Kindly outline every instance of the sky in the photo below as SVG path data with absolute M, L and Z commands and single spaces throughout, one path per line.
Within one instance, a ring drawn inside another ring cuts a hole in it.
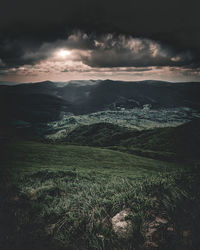
M 97 79 L 129 80 L 145 80 L 150 79 L 172 81 L 200 81 L 200 25 L 199 0 L 182 1 L 176 0 L 171 1 L 151 0 L 97 0 L 41 0 L 1 0 L 0 17 L 0 81 L 29 82 L 34 82 L 47 80 L 58 81 Z

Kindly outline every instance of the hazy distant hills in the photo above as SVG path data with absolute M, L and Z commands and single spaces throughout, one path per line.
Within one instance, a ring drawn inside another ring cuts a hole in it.
M 16 82 L 4 81 L 0 81 L 0 86 L 4 85 L 9 86 L 13 86 L 21 84 L 21 83 Z
M 186 107 L 196 108 L 200 109 L 199 93 L 200 95 L 200 85 L 197 83 L 172 83 L 147 81 L 141 82 L 127 82 L 111 81 L 107 80 L 102 82 L 95 88 L 91 92 L 90 98 L 88 102 L 92 106 L 97 109 L 102 108 L 106 106 L 112 105 L 124 107 L 126 108 L 141 107 L 146 104 L 150 104 L 154 108 Z
M 24 84 L 13 86 L 0 86 L 0 105 L 1 121 L 9 120 L 7 121 L 18 120 L 23 120 L 33 122 L 43 122 L 55 120 L 59 119 L 61 110 L 62 108 L 66 108 L 69 104 L 64 99 L 60 98 L 56 95 L 56 91 L 54 85 L 49 82 L 33 84 Z
M 143 105 L 149 104 L 153 109 L 181 107 L 187 107 L 200 110 L 200 83 L 174 83 L 155 81 L 127 82 L 106 80 L 104 81 L 73 81 L 66 83 L 56 83 L 48 81 L 29 84 L 22 84 L 14 86 L 5 86 L 0 85 L 0 104 L 1 120 L 8 119 L 17 119 L 29 121 L 50 121 L 58 119 L 61 112 L 70 112 L 79 115 L 109 109 L 143 107 Z

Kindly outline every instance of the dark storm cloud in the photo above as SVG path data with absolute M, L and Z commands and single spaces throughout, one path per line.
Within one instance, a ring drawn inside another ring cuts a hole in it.
M 64 39 L 56 39 L 53 41 L 40 41 L 28 38 L 9 39 L 7 38 L 0 40 L 0 66 L 2 66 L 2 61 L 4 66 L 9 67 L 17 67 L 22 66 L 27 64 L 32 65 L 38 62 L 51 56 L 53 52 L 57 49 L 62 48 L 74 49 L 85 50 L 94 48 L 94 43 L 93 39 L 83 32 L 77 31 L 78 32 L 73 32 L 67 36 L 66 34 Z
M 26 64 L 31 65 L 49 57 L 52 52 L 57 48 L 64 47 L 71 49 L 90 50 L 91 54 L 81 56 L 81 60 L 86 64 L 92 67 L 129 67 L 133 66 L 137 67 L 156 66 L 184 66 L 197 67 L 200 61 L 200 19 L 198 1 L 192 0 L 190 2 L 182 0 L 166 1 L 126 0 L 122 1 L 104 0 L 101 1 L 89 0 L 82 1 L 78 0 L 61 0 L 57 1 L 51 0 L 45 0 L 41 1 L 37 0 L 2 0 L 0 8 L 0 67 L 19 67 Z M 141 43 L 142 49 L 138 52 L 133 50 L 120 40 L 120 34 L 124 34 L 125 40 L 138 39 Z M 154 56 L 150 47 L 154 45 L 158 47 L 158 54 Z M 71 33 L 75 29 L 85 30 L 86 33 Z M 108 33 L 113 35 L 112 39 L 105 40 Z M 102 43 L 104 47 L 99 45 Z
M 98 39 L 94 40 L 95 47 L 91 53 L 87 56 L 83 58 L 84 63 L 92 67 L 137 67 L 160 66 L 178 66 L 189 65 L 195 59 L 193 54 L 189 51 L 178 51 L 173 48 L 152 40 L 143 38 L 134 38 L 130 36 L 118 35 L 120 36 L 115 36 L 111 34 L 108 34 L 103 36 Z
M 79 31 L 71 33 L 63 39 L 58 39 L 54 41 L 50 41 L 41 43 L 37 43 L 33 41 L 21 39 L 15 40 L 8 40 L 4 43 L 1 43 L 2 47 L 0 47 L 4 53 L 4 57 L 1 56 L 0 67 L 0 75 L 9 76 L 19 75 L 28 76 L 35 76 L 46 73 L 53 74 L 70 72 L 81 73 L 92 72 L 98 74 L 107 72 L 107 74 L 117 73 L 132 73 L 136 76 L 141 76 L 146 72 L 152 72 L 152 66 L 162 67 L 165 66 L 189 67 L 193 68 L 197 67 L 195 63 L 194 64 L 195 58 L 192 52 L 184 50 L 181 51 L 148 38 L 136 38 L 129 35 L 105 34 L 86 33 Z M 70 53 L 65 57 L 62 56 L 62 51 Z M 17 47 L 16 53 L 10 53 L 14 52 Z
M 189 65 L 196 60 L 195 55 L 189 50 L 182 51 L 174 49 L 173 47 L 167 46 L 153 40 L 145 38 L 135 38 L 130 36 L 107 34 L 101 35 L 89 34 L 79 31 L 71 33 L 66 39 L 59 39 L 52 42 L 45 42 L 41 44 L 31 42 L 24 40 L 15 40 L 13 41 L 9 40 L 3 41 L 0 45 L 1 59 L 0 63 L 7 67 L 18 67 L 23 65 L 34 64 L 41 60 L 46 59 L 52 56 L 53 52 L 60 48 L 64 48 L 72 50 L 87 51 L 89 52 L 86 54 L 80 54 L 75 60 L 80 60 L 85 64 L 91 67 L 137 67 L 160 66 L 180 66 Z
M 28 39 L 20 39 L 2 38 L 0 41 L 0 57 L 1 59 L 4 63 L 6 67 L 17 67 L 26 64 L 31 64 L 38 60 L 36 59 L 38 58 L 27 58 L 23 56 L 30 51 L 33 53 L 39 49 L 40 43 L 35 42 Z M 42 58 L 42 53 L 41 56 Z
M 170 43 L 176 43 L 178 47 L 200 49 L 200 21 L 198 1 L 194 0 L 187 1 L 183 0 L 164 1 L 156 0 L 151 1 L 141 0 L 125 0 L 121 1 L 107 0 L 103 0 L 99 1 L 95 0 L 58 0 L 28 0 L 1 0 L 0 17 L 1 21 L 0 26 L 1 31 L 10 36 L 27 36 L 45 40 L 52 40 L 64 37 L 72 29 L 82 29 L 87 31 L 104 32 L 102 33 L 113 32 L 126 33 L 135 36 L 156 38 L 166 40 Z

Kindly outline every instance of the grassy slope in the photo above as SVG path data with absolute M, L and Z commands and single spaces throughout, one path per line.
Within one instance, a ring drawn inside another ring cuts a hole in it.
M 48 168 L 48 169 L 61 170 L 72 170 L 76 168 L 77 170 L 85 172 L 93 170 L 103 174 L 113 174 L 123 176 L 135 176 L 143 174 L 149 174 L 168 169 L 173 169 L 179 167 L 179 165 L 174 163 L 168 163 L 143 157 L 132 155 L 127 153 L 117 152 L 112 150 L 90 147 L 86 146 L 60 145 L 45 144 L 36 142 L 20 141 L 13 143 L 9 143 L 2 148 L 1 151 L 5 164 L 8 165 L 14 166 L 17 171 L 30 172 Z M 9 155 L 5 154 L 9 151 Z
M 0 248 L 6 250 L 50 250 L 123 249 L 144 249 L 145 235 L 149 223 L 155 220 L 155 216 L 166 218 L 167 224 L 161 230 L 162 237 L 154 240 L 162 250 L 174 249 L 181 250 L 195 249 L 199 244 L 198 238 L 199 226 L 199 209 L 200 205 L 199 196 L 199 176 L 198 171 L 194 172 L 178 169 L 179 165 L 167 163 L 105 149 L 89 147 L 64 145 L 52 145 L 33 142 L 18 141 L 7 144 L 1 148 L 3 168 L 9 168 L 17 174 L 9 183 L 0 182 L 0 195 L 1 199 L 0 208 Z M 133 228 L 132 236 L 124 240 L 116 237 L 112 229 L 111 218 L 126 207 L 131 210 L 129 218 L 132 222 Z M 183 231 L 190 231 L 190 238 L 182 239 Z M 173 227 L 173 233 L 167 231 L 167 227 Z

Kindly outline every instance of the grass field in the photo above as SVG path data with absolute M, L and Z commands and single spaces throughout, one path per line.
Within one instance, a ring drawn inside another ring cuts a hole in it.
M 60 170 L 72 170 L 76 169 L 80 172 L 94 171 L 100 174 L 109 174 L 127 177 L 135 177 L 138 175 L 155 173 L 159 171 L 170 170 L 184 166 L 176 163 L 167 163 L 165 162 L 147 158 L 102 148 L 84 146 L 80 146 L 52 144 L 45 144 L 36 142 L 23 141 L 19 142 L 13 142 L 6 145 L 1 150 L 5 164 L 9 164 L 13 167 L 12 171 L 16 170 L 22 172 L 26 173 L 45 169 L 49 169 L 57 171 Z
M 102 148 L 82 146 L 48 144 L 26 141 L 16 141 L 4 144 L 1 148 L 1 174 L 2 180 L 0 186 L 1 201 L 0 226 L 0 249 L 11 250 L 35 250 L 94 249 L 160 249 L 187 250 L 192 249 L 197 250 L 200 243 L 198 235 L 200 231 L 199 220 L 200 199 L 199 166 L 185 166 L 174 163 L 169 163 Z M 130 211 L 125 219 L 131 222 L 131 233 L 122 238 L 113 231 L 112 218 L 118 213 L 124 210 Z

